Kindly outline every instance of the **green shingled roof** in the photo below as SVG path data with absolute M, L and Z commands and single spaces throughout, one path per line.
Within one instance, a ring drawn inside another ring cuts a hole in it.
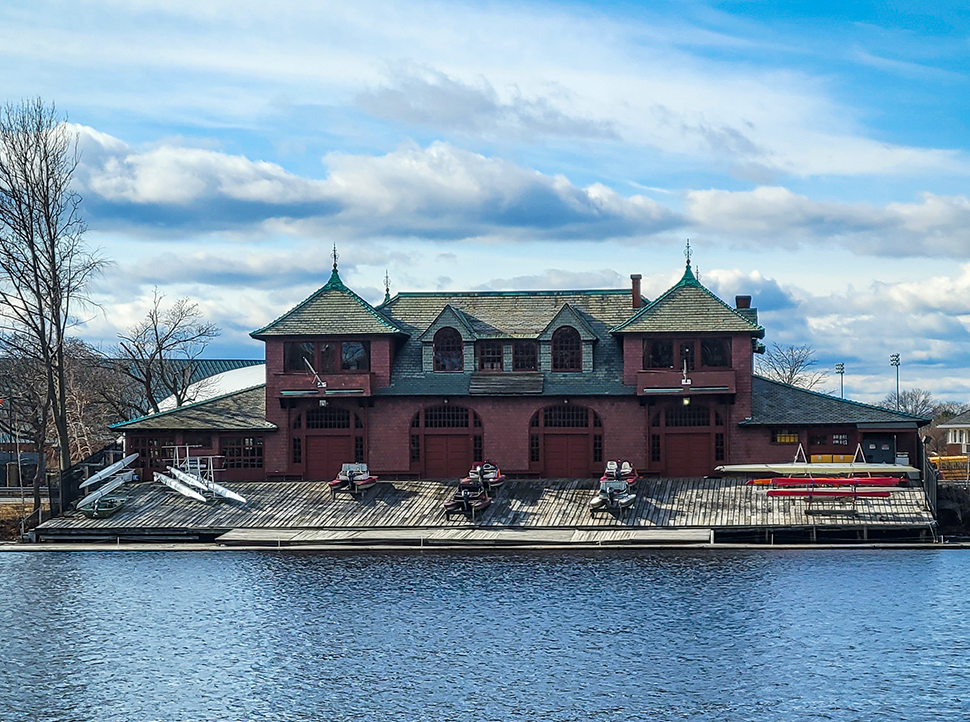
M 421 333 L 433 323 L 447 304 L 461 312 L 478 338 L 537 338 L 565 304 L 584 315 L 588 323 L 594 323 L 591 319 L 597 319 L 606 330 L 628 319 L 633 312 L 630 290 L 611 289 L 583 291 L 533 291 L 511 292 L 485 291 L 455 292 L 400 292 L 378 310 L 390 320 L 410 331 Z
M 743 314 L 727 305 L 699 282 L 688 265 L 681 280 L 661 296 L 633 316 L 613 329 L 614 333 L 699 332 L 747 332 L 760 338 L 764 336 L 764 329 Z
M 770 380 L 759 376 L 752 376 L 752 416 L 740 422 L 741 425 L 772 425 L 791 426 L 825 424 L 877 424 L 925 425 L 930 419 L 843 399 Z
M 112 425 L 111 429 L 122 429 L 126 431 L 151 430 L 277 430 L 277 426 L 265 420 L 265 383 L 249 388 L 197 402 L 159 413 Z
M 335 267 L 327 284 L 290 311 L 266 326 L 250 334 L 254 339 L 276 336 L 295 336 L 344 334 L 395 334 L 406 333 L 400 327 L 343 284 Z

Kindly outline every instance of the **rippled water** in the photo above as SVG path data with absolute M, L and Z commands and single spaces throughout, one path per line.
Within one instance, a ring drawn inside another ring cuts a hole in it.
M 0 677 L 0 719 L 5 720 L 440 720 L 957 720 L 970 718 L 970 625 L 967 620 L 970 555 L 957 551 L 756 551 L 451 554 L 440 553 L 328 554 L 265 552 L 0 553 L 0 623 L 3 629 Z

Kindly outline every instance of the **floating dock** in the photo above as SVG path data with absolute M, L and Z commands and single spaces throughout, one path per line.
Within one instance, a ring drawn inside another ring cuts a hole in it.
M 125 507 L 106 519 L 89 519 L 76 512 L 52 519 L 35 528 L 35 538 L 43 542 L 145 542 L 200 541 L 246 545 L 351 544 L 419 546 L 448 545 L 503 546 L 636 544 L 787 543 L 922 542 L 934 542 L 936 524 L 922 487 L 894 489 L 889 498 L 819 499 L 768 497 L 765 490 L 737 479 L 651 479 L 638 481 L 636 505 L 624 514 L 600 513 L 591 517 L 588 506 L 597 483 L 590 479 L 557 479 L 510 481 L 494 492 L 492 505 L 474 518 L 457 515 L 446 518 L 441 504 L 455 492 L 455 481 L 383 481 L 360 497 L 342 493 L 333 498 L 326 482 L 245 482 L 225 484 L 248 500 L 247 504 L 225 501 L 202 503 L 187 499 L 156 483 L 134 484 Z

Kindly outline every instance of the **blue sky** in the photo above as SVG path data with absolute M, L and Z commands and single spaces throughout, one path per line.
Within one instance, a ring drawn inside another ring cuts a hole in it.
M 0 6 L 0 51 L 7 101 L 35 95 L 56 103 L 79 131 L 83 155 L 77 178 L 90 230 L 87 239 L 115 262 L 95 290 L 104 312 L 92 311 L 79 333 L 102 346 L 145 314 L 155 284 L 170 298 L 190 296 L 225 330 L 211 355 L 259 357 L 263 348 L 247 336 L 325 283 L 335 241 L 343 280 L 372 301 L 382 297 L 385 269 L 399 290 L 626 287 L 631 273 L 643 273 L 645 294 L 655 298 L 681 275 L 686 238 L 690 237 L 702 281 L 725 298 L 752 293 L 770 342 L 812 344 L 825 368 L 844 361 L 847 394 L 866 401 L 881 399 L 896 383 L 887 356 L 901 353 L 901 385 L 928 388 L 939 398 L 970 401 L 970 157 L 968 153 L 970 22 L 961 4 L 774 2 L 467 3 L 445 2 L 266 3 L 248 0 L 36 0 Z

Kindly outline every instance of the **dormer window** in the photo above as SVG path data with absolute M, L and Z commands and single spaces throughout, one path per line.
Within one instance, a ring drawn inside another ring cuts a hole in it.
M 527 340 L 513 341 L 513 371 L 519 371 L 532 372 L 538 370 L 538 353 L 536 341 Z
M 441 329 L 435 334 L 433 342 L 434 371 L 440 371 L 451 372 L 464 370 L 463 345 L 463 340 L 459 332 L 453 328 L 446 327 Z
M 503 360 L 504 352 L 502 341 L 484 341 L 479 343 L 479 371 L 502 371 L 504 366 Z
M 579 333 L 573 327 L 565 326 L 552 333 L 552 371 L 582 371 L 582 345 Z

